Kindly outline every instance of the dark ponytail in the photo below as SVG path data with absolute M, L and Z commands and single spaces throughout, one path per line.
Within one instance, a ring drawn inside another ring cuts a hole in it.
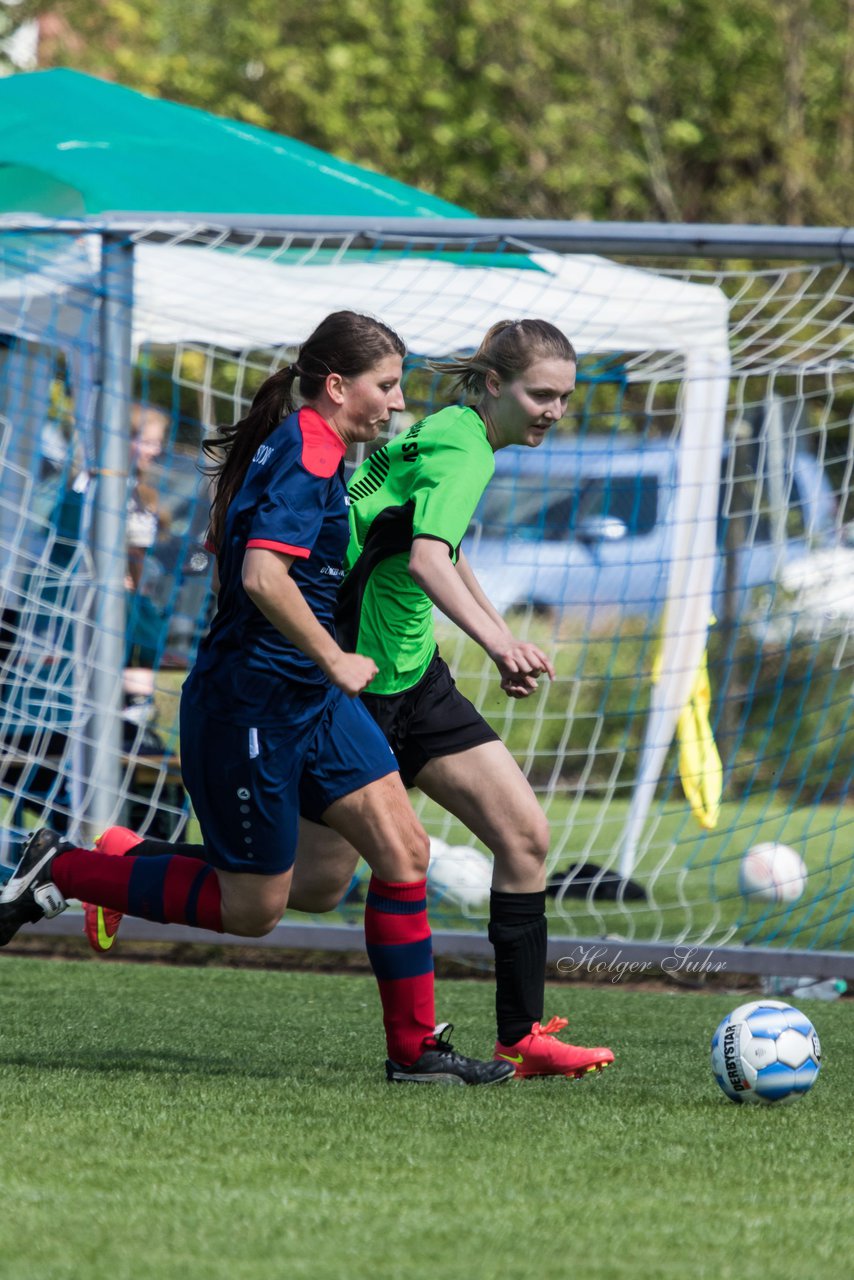
M 219 428 L 217 435 L 204 442 L 204 451 L 214 461 L 207 473 L 216 479 L 216 491 L 211 507 L 209 537 L 218 550 L 221 544 L 228 507 L 242 484 L 250 463 L 258 448 L 296 407 L 294 384 L 299 379 L 301 400 L 311 403 L 319 397 L 330 373 L 352 378 L 367 372 L 390 355 L 405 356 L 405 344 L 392 329 L 377 319 L 349 311 L 339 311 L 326 317 L 299 349 L 297 361 L 269 377 L 258 390 L 245 417 L 233 425 Z

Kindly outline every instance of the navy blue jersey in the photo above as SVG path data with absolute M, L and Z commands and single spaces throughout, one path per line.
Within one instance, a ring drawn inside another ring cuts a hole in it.
M 295 556 L 290 573 L 316 618 L 327 631 L 334 634 L 333 616 L 349 534 L 347 494 L 343 478 L 344 442 L 315 410 L 306 407 L 288 416 L 256 451 L 242 484 L 228 507 L 222 546 L 218 548 L 219 593 L 216 613 L 184 692 L 210 715 L 248 726 L 272 726 L 280 722 L 284 713 L 293 718 L 303 706 L 307 715 L 317 711 L 332 687 L 318 666 L 269 622 L 247 595 L 242 584 L 242 567 L 246 550 L 258 547 Z

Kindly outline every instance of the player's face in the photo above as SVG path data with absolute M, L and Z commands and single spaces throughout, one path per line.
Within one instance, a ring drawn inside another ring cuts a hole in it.
M 497 381 L 489 409 L 498 429 L 500 447 L 511 444 L 535 447 L 542 443 L 549 429 L 564 416 L 569 398 L 575 388 L 576 378 L 576 365 L 570 361 L 553 358 L 536 359 L 520 374 L 510 381 Z
M 396 354 L 387 356 L 371 369 L 353 378 L 345 379 L 343 385 L 344 392 L 343 417 L 341 423 L 342 433 L 349 443 L 374 440 L 388 422 L 392 412 L 400 412 L 406 407 L 401 387 L 402 367 L 402 358 Z

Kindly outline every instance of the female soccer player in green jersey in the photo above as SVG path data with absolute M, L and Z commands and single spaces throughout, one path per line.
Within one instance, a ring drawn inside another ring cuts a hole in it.
M 509 446 L 537 447 L 564 413 L 575 385 L 577 356 L 567 338 L 547 321 L 501 321 L 489 330 L 475 354 L 446 366 L 456 377 L 455 390 L 474 401 L 473 406 L 453 406 L 432 414 L 373 454 L 349 482 L 351 536 L 336 618 L 339 642 L 373 659 L 379 671 L 362 698 L 396 754 L 403 777 L 459 818 L 494 854 L 489 932 L 496 958 L 497 1057 L 514 1063 L 517 1076 L 582 1075 L 613 1062 L 611 1049 L 574 1046 L 556 1037 L 566 1019 L 542 1020 L 546 958 L 545 871 L 549 826 L 529 783 L 506 747 L 470 702 L 460 694 L 437 648 L 432 625 L 435 605 L 484 649 L 497 668 L 506 696 L 524 699 L 536 690 L 538 676 L 554 677 L 553 664 L 537 645 L 514 637 L 479 585 L 459 546 L 494 468 L 494 451 Z M 341 854 L 342 884 L 355 863 Z

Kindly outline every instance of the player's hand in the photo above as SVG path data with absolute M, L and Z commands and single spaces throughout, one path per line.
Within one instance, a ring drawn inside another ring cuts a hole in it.
M 555 674 L 554 666 L 544 652 L 536 645 L 529 642 L 516 640 L 511 636 L 500 648 L 490 652 L 490 656 L 495 663 L 501 676 L 501 688 L 512 698 L 526 697 L 537 689 L 537 676 L 544 675 L 553 680 Z
M 509 675 L 503 677 L 500 684 L 501 688 L 508 697 L 518 699 L 530 696 L 538 687 L 538 680 L 533 675 Z
M 378 672 L 378 668 L 372 659 L 356 653 L 347 653 L 342 651 L 328 669 L 327 674 L 332 683 L 350 697 L 356 697 L 368 686 Z

